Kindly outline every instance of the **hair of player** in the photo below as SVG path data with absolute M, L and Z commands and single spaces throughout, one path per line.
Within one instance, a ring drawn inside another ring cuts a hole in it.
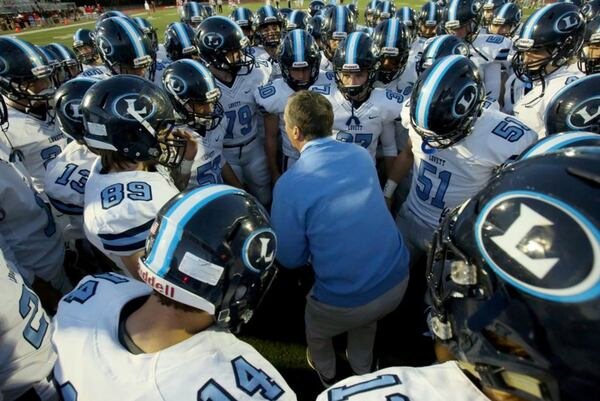
M 100 156 L 103 171 L 107 172 L 113 169 L 120 171 L 127 171 L 131 169 L 131 166 L 140 163 L 115 151 L 95 148 L 89 148 L 92 152 Z M 144 170 L 149 171 L 155 171 L 156 161 L 141 162 L 144 164 Z
M 330 136 L 333 124 L 333 112 L 331 104 L 324 96 L 318 93 L 306 90 L 301 90 L 293 94 L 288 100 L 285 111 L 288 119 L 292 126 L 298 127 L 303 136 L 308 140 Z

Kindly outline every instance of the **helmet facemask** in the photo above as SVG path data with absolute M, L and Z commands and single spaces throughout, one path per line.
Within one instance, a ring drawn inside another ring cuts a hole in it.
M 398 48 L 387 48 L 385 47 L 380 49 L 381 63 L 379 67 L 377 79 L 385 84 L 388 84 L 397 78 L 404 72 L 408 58 L 408 51 L 400 52 Z
M 280 44 L 282 36 L 282 24 L 278 21 L 274 21 L 268 22 L 268 21 L 262 25 L 258 29 L 258 33 L 262 45 L 267 47 L 271 47 L 275 48 Z
M 219 125 L 222 120 L 224 113 L 224 109 L 219 101 L 220 93 L 219 89 L 215 88 L 213 91 L 219 91 L 218 95 L 207 94 L 210 100 L 203 102 L 197 102 L 191 99 L 189 99 L 182 105 L 185 110 L 185 115 L 187 118 L 186 123 L 200 132 L 200 133 L 213 130 Z
M 170 169 L 178 168 L 183 160 L 187 143 L 186 139 L 179 138 L 173 135 L 173 131 L 174 125 L 171 121 L 164 130 L 159 131 L 157 139 L 158 149 L 154 148 L 150 150 L 151 155 L 156 162 Z
M 593 33 L 589 41 L 589 42 L 584 43 L 584 45 L 579 53 L 578 66 L 581 71 L 589 75 L 600 72 L 600 33 Z
M 91 65 L 97 63 L 98 59 L 98 54 L 95 47 L 85 44 L 81 41 L 74 42 L 73 49 L 77 57 L 78 61 L 82 64 Z
M 356 64 L 344 64 L 341 69 L 335 69 L 335 80 L 339 90 L 347 99 L 359 101 L 365 100 L 370 94 L 377 76 L 377 68 L 362 68 Z M 353 80 L 353 76 L 357 76 L 358 74 L 367 75 L 363 82 L 354 82 L 350 84 L 344 84 L 344 81 Z

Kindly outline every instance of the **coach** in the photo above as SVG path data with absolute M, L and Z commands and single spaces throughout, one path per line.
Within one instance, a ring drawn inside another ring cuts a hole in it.
M 278 237 L 278 260 L 284 266 L 290 268 L 300 267 L 310 262 L 315 272 L 315 283 L 307 297 L 305 316 L 308 360 L 325 386 L 331 385 L 336 378 L 336 360 L 331 337 L 347 332 L 347 357 L 355 374 L 364 374 L 371 371 L 377 321 L 395 309 L 402 299 L 408 282 L 408 269 L 409 255 L 402 238 L 386 206 L 372 159 L 366 149 L 356 145 L 339 142 L 331 138 L 333 119 L 332 107 L 323 95 L 307 91 L 298 91 L 289 98 L 284 114 L 285 128 L 292 145 L 301 152 L 301 157 L 276 183 L 272 208 L 273 225 Z

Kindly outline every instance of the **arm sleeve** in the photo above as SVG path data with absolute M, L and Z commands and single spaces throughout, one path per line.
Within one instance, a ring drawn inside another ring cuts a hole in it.
M 397 154 L 397 146 L 395 138 L 395 121 L 390 121 L 385 123 L 384 122 L 382 134 L 380 138 L 384 157 L 395 157 Z

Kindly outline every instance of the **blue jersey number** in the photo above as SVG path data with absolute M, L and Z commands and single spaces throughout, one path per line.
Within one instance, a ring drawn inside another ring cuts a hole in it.
M 45 236 L 50 237 L 55 234 L 56 230 L 56 226 L 54 220 L 50 207 L 39 195 L 37 192 L 34 192 L 35 200 L 39 207 L 41 207 L 45 212 L 47 216 L 47 224 L 44 230 Z
M 34 348 L 39 349 L 42 343 L 47 330 L 49 323 L 42 312 L 38 321 L 34 322 L 36 316 L 39 308 L 39 299 L 36 294 L 24 285 L 23 284 L 22 293 L 19 302 L 19 313 L 24 320 L 29 315 L 29 319 L 27 324 L 23 331 L 23 336 Z
M 403 384 L 398 376 L 390 374 L 384 374 L 372 379 L 359 383 L 348 386 L 342 386 L 333 388 L 328 391 L 328 397 L 329 401 L 346 401 L 355 395 L 398 385 Z M 386 396 L 386 401 L 409 401 L 409 398 L 402 394 L 394 393 Z
M 118 183 L 105 188 L 101 192 L 102 205 L 103 209 L 109 209 L 121 203 L 125 197 L 124 184 Z M 144 182 L 129 182 L 126 187 L 127 197 L 128 198 L 134 201 L 148 201 L 152 200 L 152 193 L 150 185 Z
M 419 198 L 424 201 L 428 200 L 434 184 L 431 178 L 427 177 L 428 173 L 435 178 L 439 178 L 440 181 L 435 195 L 431 200 L 431 205 L 437 208 L 444 209 L 445 204 L 444 199 L 452 174 L 448 171 L 443 170 L 438 173 L 437 171 L 437 167 L 424 160 L 421 163 L 417 180 L 423 187 L 417 186 L 416 191 Z
M 496 135 L 501 137 L 510 142 L 516 142 L 523 136 L 526 131 L 530 131 L 530 129 L 518 120 L 512 117 L 506 117 L 503 121 L 498 124 L 491 132 Z
M 310 88 L 311 91 L 325 95 L 329 95 L 331 91 L 331 89 L 330 84 L 326 84 L 322 85 L 315 85 L 311 87 Z
M 276 91 L 275 87 L 271 84 L 265 86 L 259 87 L 259 95 L 264 99 L 268 98 L 272 96 L 276 93 Z
M 80 285 L 74 290 L 66 296 L 63 300 L 68 303 L 72 303 L 74 301 L 83 304 L 95 295 L 98 284 L 98 281 L 94 280 L 89 280 L 84 283 Z M 114 284 L 120 284 L 128 281 L 128 279 L 119 276 L 112 273 L 106 273 L 104 274 L 93 275 L 94 278 L 105 280 L 110 282 Z
M 249 134 L 252 130 L 252 115 L 250 107 L 247 105 L 245 105 L 238 110 L 225 111 L 225 114 L 228 120 L 226 131 L 225 138 L 233 138 L 234 134 L 234 129 L 236 121 L 242 126 L 240 130 L 241 135 L 245 135 Z
M 198 391 L 197 398 L 198 401 L 236 401 L 236 399 L 230 394 L 221 386 L 217 382 L 211 379 Z
M 49 147 L 42 150 L 41 149 L 40 155 L 44 162 L 43 161 L 44 168 L 46 168 L 48 163 L 55 158 L 60 154 L 62 150 L 60 146 L 56 145 L 54 145 Z
M 78 167 L 78 165 L 70 163 L 66 165 L 65 170 L 61 176 L 54 182 L 56 183 L 65 186 L 69 184 L 72 189 L 80 194 L 84 194 L 85 186 L 87 179 L 89 175 L 89 170 L 83 169 L 78 172 L 79 176 L 80 176 L 78 180 L 69 180 Z
M 220 166 L 221 162 L 221 156 L 217 156 L 215 159 L 197 168 L 197 175 L 196 179 L 199 186 L 211 184 L 223 183 Z
M 348 132 L 343 131 L 339 131 L 336 135 L 336 140 L 342 142 L 353 143 L 353 142 L 367 149 L 372 142 L 373 134 L 369 133 L 354 134 L 354 135 Z

